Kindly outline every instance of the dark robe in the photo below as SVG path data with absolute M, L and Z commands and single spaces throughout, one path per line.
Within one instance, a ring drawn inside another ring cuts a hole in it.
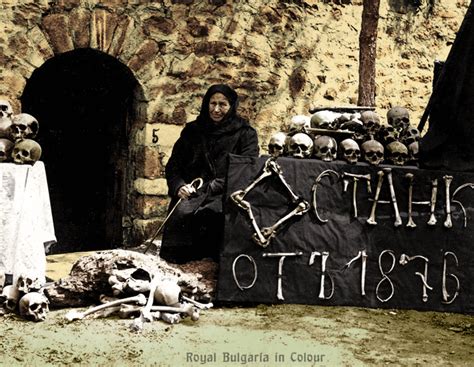
M 471 2 L 447 59 L 439 74 L 427 107 L 418 127 L 421 132 L 429 115 L 429 126 L 428 130 L 420 142 L 420 167 L 430 169 L 438 169 L 474 172 L 474 2 Z
M 178 200 L 177 193 L 180 187 L 199 177 L 203 179 L 204 183 L 197 193 L 188 199 L 182 200 L 170 217 L 164 228 L 160 256 L 166 260 L 177 263 L 181 263 L 207 257 L 211 257 L 217 260 L 223 235 L 224 218 L 222 209 L 225 178 L 227 172 L 228 158 L 229 153 L 246 156 L 258 157 L 258 140 L 256 131 L 247 121 L 236 114 L 237 102 L 237 94 L 230 88 L 224 85 L 215 85 L 210 88 L 204 97 L 199 117 L 185 126 L 174 146 L 165 171 L 171 200 L 170 209 L 174 207 Z M 221 123 L 215 123 L 210 119 L 208 110 L 210 97 L 217 92 L 224 94 L 232 106 Z

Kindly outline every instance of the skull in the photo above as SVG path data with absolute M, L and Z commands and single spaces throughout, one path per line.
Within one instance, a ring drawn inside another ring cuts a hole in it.
M 382 126 L 380 130 L 378 135 L 379 139 L 385 146 L 394 141 L 398 139 L 398 131 L 392 126 Z
M 36 322 L 45 320 L 49 311 L 49 301 L 43 294 L 36 292 L 31 292 L 26 294 L 20 299 L 19 304 L 19 312 L 22 317 L 31 321 L 36 321 Z
M 314 113 L 311 117 L 310 122 L 311 128 L 326 129 L 333 129 L 334 124 L 335 120 L 341 117 L 341 115 L 342 114 L 327 110 L 322 110 L 324 111 L 319 111 Z
M 13 110 L 11 105 L 8 101 L 4 100 L 0 100 L 0 117 L 6 117 L 10 118 L 13 113 Z
M 0 138 L 6 138 L 10 139 L 12 121 L 10 117 L 0 117 Z
M 10 134 L 11 140 L 15 141 L 25 139 L 34 139 L 38 132 L 39 128 L 39 124 L 37 120 L 32 115 L 25 113 L 21 113 L 12 117 L 12 124 L 10 128 Z
M 18 288 L 14 285 L 8 285 L 3 288 L 2 293 L 0 296 L 0 304 L 1 304 L 7 309 L 11 311 L 14 311 L 18 302 L 18 301 L 20 294 Z
M 324 161 L 329 162 L 335 160 L 337 155 L 337 143 L 335 139 L 329 136 L 323 135 L 317 135 L 314 141 L 314 156 Z
M 383 145 L 379 142 L 373 139 L 364 142 L 361 146 L 363 152 L 363 156 L 365 161 L 372 165 L 379 165 L 384 159 L 384 149 Z
M 412 143 L 420 140 L 421 136 L 419 131 L 417 128 L 409 127 L 402 134 L 401 138 L 401 142 L 407 147 Z
M 291 118 L 288 134 L 293 135 L 297 133 L 301 133 L 306 131 L 306 129 L 310 127 L 310 118 L 309 116 L 301 115 L 296 115 Z
M 37 161 L 40 159 L 42 152 L 41 146 L 35 141 L 30 139 L 26 139 L 20 141 L 16 143 L 13 149 L 12 154 L 13 161 L 18 164 L 29 164 L 33 165 Z
M 268 144 L 268 153 L 274 157 L 282 156 L 285 152 L 286 144 L 287 140 L 287 136 L 285 133 L 281 132 L 277 132 L 270 137 L 270 140 Z
M 373 137 L 375 137 L 381 126 L 380 119 L 380 118 L 375 112 L 371 111 L 365 111 L 361 113 L 361 118 L 360 118 L 365 127 L 366 132 Z
M 351 164 L 356 164 L 359 159 L 361 155 L 361 152 L 358 143 L 354 140 L 349 138 L 344 140 L 339 144 L 340 148 L 341 158 L 345 160 L 347 162 Z
M 288 146 L 288 154 L 296 158 L 306 158 L 310 157 L 313 151 L 313 141 L 310 136 L 304 133 L 298 133 L 293 135 L 290 140 Z
M 172 306 L 178 303 L 180 298 L 181 293 L 181 289 L 175 280 L 168 279 L 160 280 L 154 294 L 154 300 L 158 303 L 162 305 Z
M 33 279 L 24 275 L 20 275 L 18 278 L 17 283 L 17 287 L 19 291 L 25 293 L 25 294 L 30 292 L 39 290 L 42 286 L 42 282 L 37 278 Z
M 398 141 L 395 141 L 387 145 L 387 160 L 393 164 L 399 166 L 403 166 L 408 159 L 408 150 L 406 146 L 402 143 Z
M 4 138 L 0 138 L 0 162 L 6 162 L 11 160 L 11 153 L 13 149 L 14 145 L 14 143 L 9 140 Z
M 387 120 L 389 125 L 393 126 L 396 130 L 400 132 L 403 131 L 409 127 L 410 120 L 408 111 L 405 107 L 395 106 L 390 109 L 387 113 Z
M 417 165 L 419 156 L 419 143 L 420 142 L 416 141 L 407 146 L 409 158 L 408 156 L 408 162 L 413 165 Z

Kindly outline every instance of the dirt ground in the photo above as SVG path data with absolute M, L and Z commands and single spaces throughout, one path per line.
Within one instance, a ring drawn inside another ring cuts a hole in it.
M 69 323 L 64 320 L 67 309 L 51 311 L 46 321 L 37 323 L 22 320 L 16 315 L 8 314 L 0 318 L 0 366 L 67 366 L 71 365 L 124 366 L 372 366 L 390 365 L 401 366 L 474 366 L 474 315 L 467 315 L 431 312 L 294 305 L 260 306 L 254 307 L 215 308 L 201 313 L 201 317 L 196 323 L 188 319 L 177 325 L 169 325 L 159 321 L 146 324 L 141 334 L 130 332 L 131 321 L 117 318 L 97 319 L 86 319 Z M 68 274 L 71 264 L 82 254 L 48 255 L 48 277 L 56 280 Z

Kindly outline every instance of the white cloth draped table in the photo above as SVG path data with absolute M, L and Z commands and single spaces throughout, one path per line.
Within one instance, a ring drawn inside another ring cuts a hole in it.
M 32 165 L 19 165 L 11 163 L 0 163 L 0 274 L 13 274 L 13 285 L 21 274 L 33 279 L 38 278 L 41 282 L 45 282 L 46 260 L 44 243 L 56 240 L 44 162 L 39 161 Z

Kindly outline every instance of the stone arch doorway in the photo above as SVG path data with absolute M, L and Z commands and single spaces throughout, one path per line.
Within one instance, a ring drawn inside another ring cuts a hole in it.
M 126 209 L 127 189 L 129 185 L 129 135 L 134 113 L 134 97 L 138 84 L 131 71 L 116 59 L 102 52 L 86 48 L 63 53 L 50 59 L 34 72 L 26 85 L 21 99 L 22 111 L 34 115 L 40 123 L 40 131 L 37 139 L 43 149 L 42 161 L 45 162 L 56 234 L 58 242 L 53 248 L 53 253 L 106 249 L 119 247 L 123 243 L 122 218 Z

